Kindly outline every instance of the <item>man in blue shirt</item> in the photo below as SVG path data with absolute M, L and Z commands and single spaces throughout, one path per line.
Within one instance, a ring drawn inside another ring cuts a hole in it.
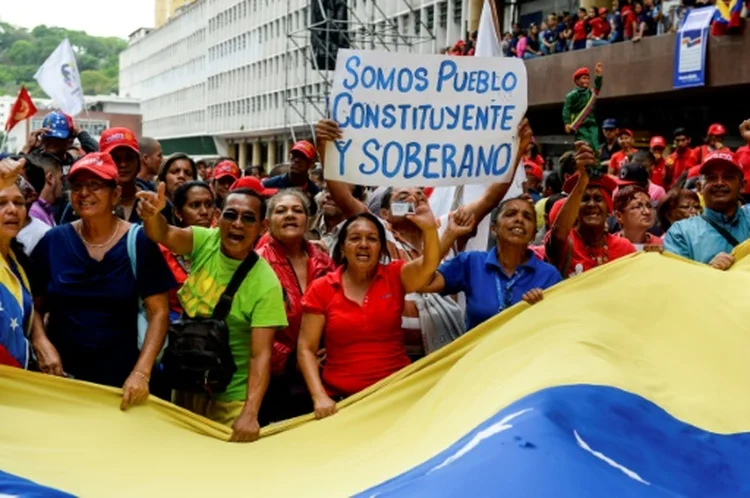
M 298 188 L 305 192 L 312 199 L 320 192 L 320 188 L 309 178 L 309 172 L 314 166 L 315 162 L 316 150 L 312 143 L 302 140 L 295 143 L 290 152 L 290 165 L 289 172 L 284 174 L 266 179 L 262 181 L 264 187 L 277 189 Z
M 750 238 L 750 206 L 740 206 L 740 196 L 745 184 L 744 174 L 734 155 L 727 151 L 717 151 L 708 155 L 700 169 L 703 180 L 703 188 L 702 192 L 706 208 L 702 216 L 697 216 L 680 221 L 671 226 L 664 239 L 665 250 L 692 260 L 704 263 L 721 270 L 727 270 L 735 261 L 731 253 L 734 247 Z

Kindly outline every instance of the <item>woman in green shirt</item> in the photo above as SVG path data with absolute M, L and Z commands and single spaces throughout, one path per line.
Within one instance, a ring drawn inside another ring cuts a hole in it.
M 267 262 L 260 258 L 244 280 L 235 295 L 226 321 L 229 331 L 229 343 L 237 369 L 226 391 L 209 396 L 201 393 L 176 393 L 175 403 L 198 414 L 233 428 L 232 441 L 245 442 L 257 440 L 259 433 L 258 412 L 269 382 L 272 346 L 276 329 L 288 325 L 281 286 L 274 272 Z M 163 245 L 176 254 L 189 256 L 191 263 L 190 275 L 178 295 L 185 313 L 190 317 L 210 316 L 219 299 L 241 262 L 250 255 L 261 231 L 265 212 L 264 200 L 255 192 L 248 189 L 236 189 L 227 196 L 217 227 L 212 229 L 195 226 L 184 228 L 171 227 L 160 213 L 166 203 L 165 186 L 162 182 L 156 192 L 139 192 L 138 210 L 149 238 Z

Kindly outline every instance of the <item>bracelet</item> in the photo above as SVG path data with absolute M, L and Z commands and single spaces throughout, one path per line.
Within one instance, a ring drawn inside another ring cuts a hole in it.
M 143 379 L 147 382 L 151 381 L 150 380 L 150 376 L 143 373 L 139 371 L 135 370 L 134 370 L 130 373 L 132 374 L 142 378 Z

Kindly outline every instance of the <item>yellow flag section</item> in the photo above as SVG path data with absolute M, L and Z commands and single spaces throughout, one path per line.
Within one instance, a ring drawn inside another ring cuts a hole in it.
M 543 301 L 532 308 L 521 303 L 436 353 L 342 404 L 341 412 L 320 422 L 305 417 L 271 428 L 256 444 L 228 444 L 229 430 L 157 400 L 121 413 L 118 390 L 6 368 L 0 368 L 0 471 L 80 496 L 275 496 L 349 496 L 375 489 L 369 496 L 435 496 L 435 479 L 455 468 L 461 472 L 450 481 L 460 482 L 472 495 L 497 494 L 498 489 L 516 489 L 515 475 L 525 478 L 520 496 L 543 496 L 533 485 L 550 481 L 556 496 L 586 496 L 580 491 L 605 481 L 612 497 L 624 486 L 640 486 L 628 496 L 672 496 L 689 476 L 715 488 L 714 496 L 750 489 L 746 458 L 740 463 L 737 444 L 750 448 L 745 432 L 750 431 L 750 274 L 743 259 L 726 273 L 672 256 L 640 253 L 564 282 L 547 292 Z M 481 462 L 461 468 L 474 454 L 509 467 L 484 469 Z M 672 461 L 681 454 L 696 468 L 675 468 Z

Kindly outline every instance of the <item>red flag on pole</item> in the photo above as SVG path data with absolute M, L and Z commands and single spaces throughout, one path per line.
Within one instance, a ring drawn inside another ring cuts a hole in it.
M 37 110 L 26 88 L 22 86 L 17 98 L 9 112 L 8 119 L 5 125 L 5 131 L 8 132 L 18 123 L 36 114 Z

